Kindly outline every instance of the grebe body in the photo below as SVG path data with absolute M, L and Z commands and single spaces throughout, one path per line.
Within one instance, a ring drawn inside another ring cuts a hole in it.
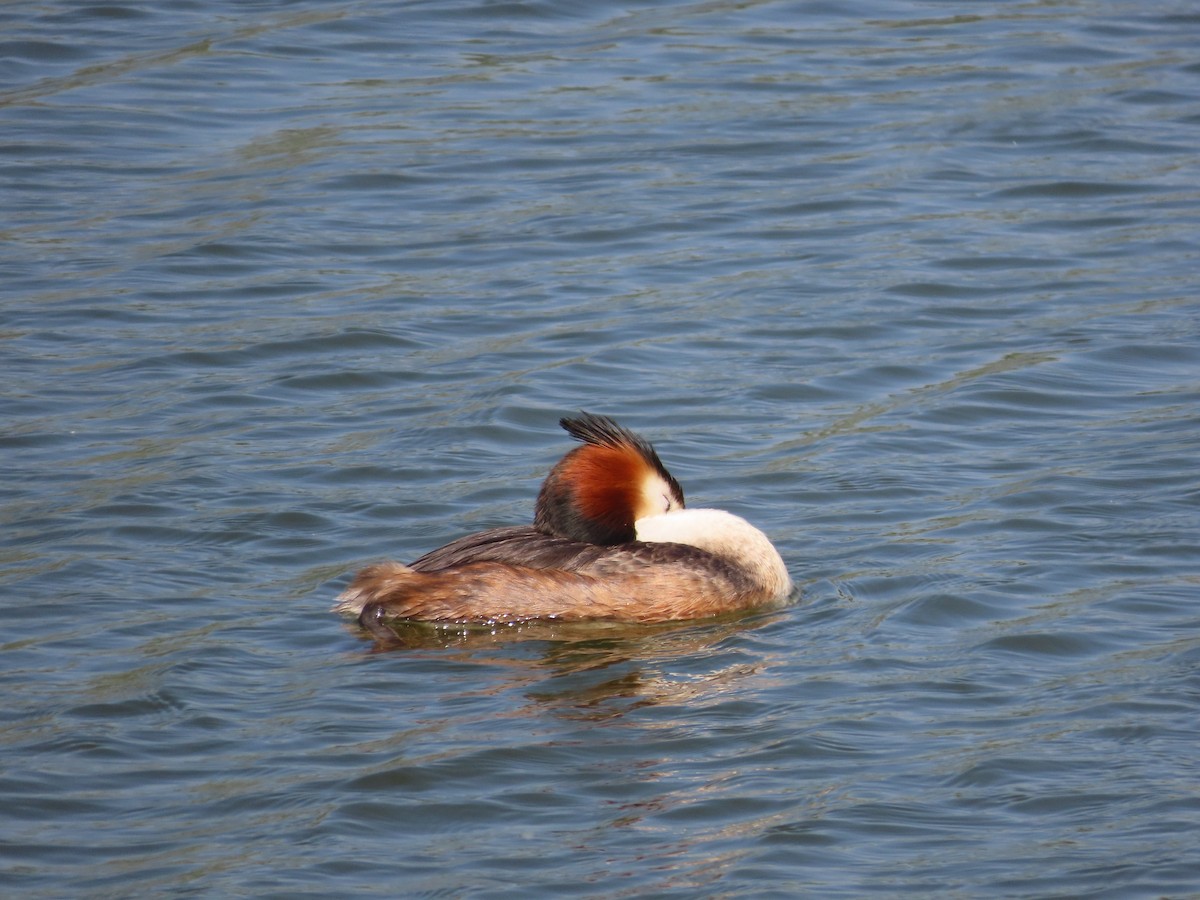
M 358 616 L 368 628 L 390 618 L 482 624 L 547 619 L 570 621 L 593 619 L 648 623 L 705 617 L 785 600 L 794 590 L 785 565 L 767 536 L 744 519 L 722 510 L 684 508 L 683 492 L 647 442 L 604 417 L 586 415 L 560 422 L 568 432 L 585 443 L 562 458 L 547 477 L 538 496 L 533 525 L 497 528 L 466 536 L 429 553 L 409 565 L 385 561 L 362 570 L 338 598 L 334 610 Z

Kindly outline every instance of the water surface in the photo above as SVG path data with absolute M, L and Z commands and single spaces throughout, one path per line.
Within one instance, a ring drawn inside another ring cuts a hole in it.
M 9 893 L 28 897 L 211 896 L 1189 896 L 1200 884 L 1200 480 L 1197 142 L 1200 138 L 1200 18 L 1189 3 L 667 3 L 304 3 L 20 4 L 0 11 L 0 366 L 0 588 L 5 626 L 0 653 L 0 873 Z M 527 521 L 541 476 L 570 444 L 555 421 L 581 408 L 610 414 L 651 438 L 693 503 L 746 515 L 776 541 L 803 595 L 787 610 L 657 628 L 530 626 L 491 634 L 409 629 L 384 653 L 327 608 L 352 571 L 373 558 L 410 559 L 467 531 Z

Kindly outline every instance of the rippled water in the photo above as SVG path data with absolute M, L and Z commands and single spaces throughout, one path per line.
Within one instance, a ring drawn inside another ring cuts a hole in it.
M 3 642 L 0 652 L 0 882 L 19 896 L 1038 896 L 1186 896 L 1200 889 L 1200 303 L 1199 298 L 1200 19 L 1192 3 L 717 3 L 11 4 L 0 10 L 0 365 Z M 652 628 L 534 626 L 493 634 L 405 631 L 405 648 L 381 652 L 327 609 L 350 573 L 368 559 L 412 557 L 473 529 L 527 521 L 540 477 L 569 444 L 555 420 L 580 408 L 611 414 L 652 439 L 693 502 L 747 515 L 774 537 L 804 595 L 793 608 L 729 620 Z

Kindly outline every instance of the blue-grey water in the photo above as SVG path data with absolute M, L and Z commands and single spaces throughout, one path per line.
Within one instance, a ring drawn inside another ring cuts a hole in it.
M 473 897 L 1186 897 L 1200 892 L 1200 15 L 1190 2 L 577 2 L 116 2 L 7 3 L 0 12 L 0 884 L 6 896 Z M 675 627 L 537 627 L 467 635 L 416 629 L 384 653 L 328 607 L 355 568 L 377 558 L 409 559 L 471 530 L 528 521 L 541 475 L 571 445 L 555 421 L 579 408 L 612 415 L 651 438 L 694 504 L 746 515 L 774 539 L 803 593 L 788 609 Z

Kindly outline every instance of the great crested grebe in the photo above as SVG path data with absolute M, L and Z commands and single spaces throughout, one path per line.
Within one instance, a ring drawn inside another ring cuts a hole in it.
M 461 538 L 429 553 L 409 565 L 385 561 L 362 570 L 337 600 L 334 610 L 354 615 L 369 629 L 388 619 L 488 624 L 544 619 L 574 621 L 590 619 L 650 623 L 704 617 L 785 600 L 794 588 L 781 557 L 765 535 L 742 518 L 718 509 L 684 509 L 683 492 L 648 442 L 606 417 L 586 414 L 559 423 L 583 444 L 566 454 L 545 479 L 536 504 L 534 525 L 496 528 Z

